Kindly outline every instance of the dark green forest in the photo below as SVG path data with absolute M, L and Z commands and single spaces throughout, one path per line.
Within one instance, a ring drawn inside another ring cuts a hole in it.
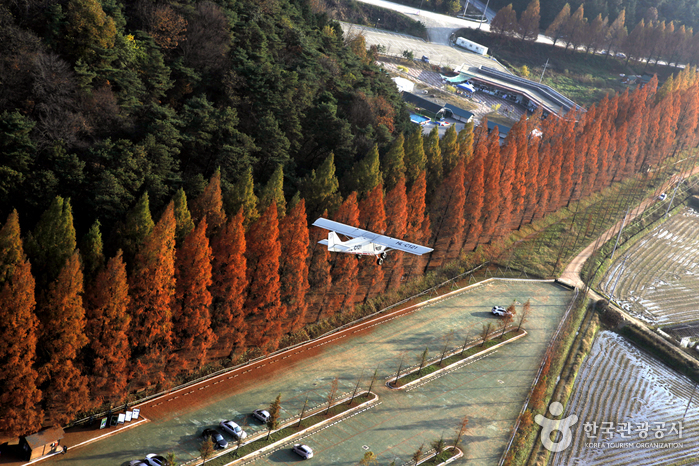
M 108 233 L 146 191 L 154 212 L 159 212 L 181 186 L 191 198 L 201 193 L 209 178 L 219 167 L 226 210 L 236 211 L 237 191 L 251 169 L 257 187 L 265 184 L 279 164 L 283 167 L 285 194 L 290 197 L 303 188 L 303 179 L 333 151 L 339 178 L 376 144 L 385 148 L 392 140 L 392 133 L 406 130 L 409 120 L 394 85 L 373 63 L 360 37 L 346 42 L 337 23 L 329 19 L 317 4 L 302 0 L 225 0 L 209 1 L 30 0 L 10 2 L 0 6 L 0 168 L 0 217 L 17 208 L 25 225 L 34 225 L 41 213 L 57 195 L 71 199 L 80 237 L 96 218 Z

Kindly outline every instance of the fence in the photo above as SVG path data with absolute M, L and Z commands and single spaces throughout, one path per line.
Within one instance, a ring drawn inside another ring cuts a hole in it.
M 532 385 L 514 426 L 509 440 L 497 466 L 503 466 L 507 455 L 511 447 L 518 430 L 523 415 L 528 407 L 533 391 L 540 379 L 544 368 L 549 361 L 554 357 L 553 352 L 556 344 L 561 338 L 563 328 L 568 324 L 573 314 L 572 310 L 574 309 L 580 296 L 579 289 L 575 288 L 575 293 L 565 313 L 551 339 Z

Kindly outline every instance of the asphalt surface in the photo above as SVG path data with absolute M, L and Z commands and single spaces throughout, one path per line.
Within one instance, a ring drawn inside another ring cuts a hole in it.
M 470 429 L 464 441 L 466 457 L 460 463 L 487 465 L 496 463 L 502 453 L 550 338 L 572 294 L 569 290 L 549 282 L 496 280 L 476 287 L 451 298 L 415 311 L 406 311 L 398 317 L 384 316 L 378 321 L 365 323 L 362 330 L 350 329 L 344 334 L 311 344 L 307 353 L 287 359 L 281 355 L 250 366 L 251 373 L 239 379 L 227 374 L 224 378 L 233 384 L 226 385 L 210 380 L 189 389 L 192 403 L 168 403 L 173 394 L 143 407 L 141 413 L 151 421 L 102 441 L 69 450 L 68 454 L 50 458 L 41 464 L 66 464 L 93 466 L 122 465 L 151 453 L 175 452 L 180 462 L 196 459 L 203 429 L 217 425 L 223 419 L 232 419 L 250 433 L 264 428 L 248 416 L 254 409 L 267 406 L 277 394 L 282 393 L 283 418 L 290 418 L 298 414 L 307 396 L 311 406 L 324 403 L 333 377 L 339 377 L 339 392 L 350 392 L 363 372 L 362 387 L 368 386 L 370 375 L 377 366 L 381 383 L 395 372 L 402 353 L 407 364 L 416 364 L 416 358 L 427 346 L 435 357 L 443 345 L 443 337 L 451 330 L 455 331 L 454 346 L 460 345 L 464 338 L 476 338 L 484 322 L 498 323 L 488 310 L 495 304 L 508 306 L 514 299 L 521 303 L 531 298 L 534 310 L 525 326 L 528 336 L 408 392 L 391 390 L 380 384 L 374 385 L 382 403 L 375 407 L 302 439 L 316 451 L 315 457 L 307 464 L 356 465 L 368 448 L 378 456 L 380 464 L 403 464 L 422 443 L 426 445 L 442 436 L 452 438 L 460 419 L 468 414 Z M 290 444 L 257 460 L 256 464 L 288 464 L 300 460 L 290 452 Z

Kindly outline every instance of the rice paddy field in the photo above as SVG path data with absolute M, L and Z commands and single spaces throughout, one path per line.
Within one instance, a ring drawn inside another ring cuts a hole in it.
M 572 428 L 572 444 L 566 449 L 553 455 L 551 464 L 564 466 L 571 465 L 654 465 L 697 464 L 686 460 L 699 456 L 699 393 L 693 393 L 696 385 L 690 379 L 672 370 L 613 332 L 603 331 L 598 334 L 591 350 L 578 375 L 577 382 L 563 417 L 575 415 L 579 418 Z

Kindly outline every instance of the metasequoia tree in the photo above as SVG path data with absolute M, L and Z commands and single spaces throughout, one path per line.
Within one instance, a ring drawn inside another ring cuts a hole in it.
M 490 25 L 491 32 L 501 35 L 514 35 L 518 29 L 516 13 L 513 8 L 512 3 L 499 10 L 493 19 Z
M 423 170 L 418 176 L 408 193 L 406 235 L 406 240 L 419 244 L 425 244 L 429 239 L 431 235 L 430 230 L 430 219 L 426 209 L 426 204 L 425 200 L 426 192 L 426 172 Z M 418 256 L 411 255 L 410 257 L 404 257 L 404 270 L 409 274 L 413 273 L 420 274 L 419 266 L 424 266 L 425 260 Z
M 100 221 L 95 221 L 81 241 L 80 249 L 84 273 L 90 280 L 94 279 L 95 274 L 104 266 L 104 260 L 102 236 L 100 230 Z
M 404 177 L 399 179 L 394 188 L 387 193 L 384 204 L 386 215 L 386 235 L 392 237 L 401 239 L 406 237 L 408 216 L 407 196 Z M 393 254 L 388 264 L 383 267 L 388 266 L 388 278 L 387 288 L 392 289 L 398 287 L 400 283 L 403 273 L 403 266 L 404 254 Z
M 24 254 L 20 233 L 17 210 L 13 210 L 0 231 L 0 365 L 3 369 L 0 373 L 0 417 L 3 421 L 0 427 L 0 433 L 11 437 L 34 432 L 41 427 L 43 415 L 40 405 L 42 394 L 37 387 L 37 373 L 33 367 L 36 357 L 38 321 L 34 313 L 35 305 L 35 284 L 30 265 Z
M 246 300 L 248 331 L 246 341 L 247 347 L 256 347 L 266 351 L 274 351 L 277 347 L 281 337 L 282 321 L 286 316 L 286 310 L 280 301 L 279 263 L 281 252 L 281 246 L 279 240 L 279 227 L 276 203 L 272 202 L 259 219 L 250 228 L 246 236 L 247 251 L 246 249 L 247 267 L 248 293 Z
M 443 162 L 440 145 L 439 132 L 438 127 L 434 127 L 430 132 L 428 136 L 424 138 L 424 152 L 427 159 L 427 171 L 428 175 L 427 179 L 428 193 L 428 201 L 431 200 L 434 193 L 441 182 L 443 177 Z
M 466 196 L 466 204 L 465 217 L 468 230 L 465 243 L 474 245 L 474 250 L 483 229 L 482 220 L 482 212 L 484 200 L 485 170 L 485 166 L 488 153 L 487 134 L 487 120 L 484 119 L 474 133 L 474 138 L 478 141 L 475 146 L 473 159 L 468 169 L 468 190 Z
M 464 161 L 460 160 L 442 184 L 435 200 L 435 206 L 433 210 L 436 214 L 434 226 L 434 251 L 429 258 L 439 255 L 444 260 L 451 258 L 450 253 L 459 251 L 463 243 L 465 194 L 464 175 Z
M 517 162 L 517 144 L 511 138 L 501 150 L 501 171 L 499 183 L 499 187 L 502 192 L 501 199 L 501 206 L 498 218 L 496 224 L 504 235 L 509 229 L 509 224 L 511 221 L 514 208 L 513 202 L 522 203 L 521 199 L 515 201 L 513 198 L 513 186 L 515 182 L 515 170 Z
M 131 301 L 130 306 L 131 324 L 129 334 L 133 362 L 135 366 L 136 380 L 137 385 L 164 382 L 164 367 L 172 348 L 172 307 L 175 294 L 175 241 L 176 223 L 174 215 L 174 203 L 170 202 L 152 232 L 145 240 L 136 256 L 133 271 L 129 281 Z
M 247 327 L 245 319 L 246 311 L 244 307 L 247 282 L 246 272 L 247 268 L 247 261 L 245 256 L 246 246 L 243 209 L 241 208 L 235 216 L 231 217 L 225 226 L 212 242 L 213 257 L 212 262 L 212 281 L 210 291 L 212 295 L 212 320 L 211 324 L 217 338 L 216 347 L 224 357 L 231 357 L 244 352 Z
M 462 156 L 460 150 L 460 146 L 459 135 L 457 134 L 455 125 L 450 125 L 439 143 L 443 164 L 442 173 L 450 173 L 456 165 L 459 160 Z M 468 133 L 464 133 L 465 138 Z
M 482 236 L 486 238 L 490 238 L 494 235 L 497 220 L 502 206 L 501 201 L 503 194 L 499 186 L 501 169 L 500 158 L 499 134 L 496 126 L 489 136 L 487 141 L 488 161 L 485 172 L 484 189 L 484 198 L 482 214 L 483 216 L 483 223 Z
M 286 333 L 300 329 L 305 324 L 307 307 L 306 297 L 309 287 L 308 277 L 309 273 L 308 263 L 309 237 L 304 199 L 299 200 L 295 198 L 287 215 L 279 222 L 281 251 L 279 274 L 280 278 L 280 299 L 282 304 L 286 309 L 287 317 L 281 332 Z
M 386 216 L 384 202 L 383 186 L 380 182 L 359 204 L 360 228 L 381 234 L 386 231 Z M 359 262 L 359 283 L 366 287 L 365 300 L 371 297 L 378 292 L 377 285 L 383 283 L 384 275 L 384 271 L 382 267 L 376 267 L 374 261 L 367 258 L 362 257 Z
M 128 366 L 130 355 L 128 332 L 130 320 L 128 312 L 129 300 L 126 268 L 120 249 L 116 254 L 98 274 L 86 297 L 86 309 L 87 321 L 86 332 L 89 342 L 90 360 L 94 361 L 90 377 L 90 390 L 95 401 L 108 400 L 116 403 L 123 397 L 128 381 Z
M 331 259 L 333 262 L 332 274 L 333 290 L 333 296 L 329 302 L 330 309 L 338 310 L 344 307 L 349 307 L 353 306 L 358 287 L 357 276 L 358 278 L 358 263 L 357 256 L 352 254 L 337 253 L 333 253 Z M 350 225 L 359 225 L 359 210 L 357 202 L 357 193 L 353 192 L 347 197 L 338 210 L 334 218 L 336 221 Z
M 118 238 L 124 254 L 125 260 L 128 264 L 132 263 L 138 249 L 153 230 L 154 224 L 151 214 L 149 204 L 149 197 L 146 191 L 131 209 L 127 213 L 124 222 L 116 227 Z
M 522 14 L 518 23 L 517 33 L 521 38 L 522 41 L 529 40 L 536 41 L 539 32 L 540 10 L 540 5 L 539 0 L 532 0 L 528 5 L 526 9 Z
M 363 197 L 377 186 L 381 181 L 381 176 L 379 159 L 378 146 L 374 145 L 364 158 L 360 160 L 348 174 L 348 185 L 351 189 L 356 191 Z
M 309 233 L 310 237 L 310 246 L 311 251 L 308 269 L 308 279 L 309 285 L 313 292 L 307 297 L 313 300 L 313 304 L 319 309 L 316 320 L 319 320 L 323 312 L 326 308 L 324 301 L 325 296 L 332 282 L 331 274 L 330 253 L 327 247 L 318 243 L 321 240 L 327 238 L 327 231 L 318 227 L 312 227 Z M 332 313 L 337 309 L 330 308 L 326 310 Z M 327 210 L 323 214 L 323 218 L 327 218 Z
M 254 192 L 254 183 L 252 171 L 252 167 L 248 167 L 247 171 L 235 186 L 234 191 L 235 194 L 227 205 L 228 212 L 236 212 L 242 208 L 244 218 L 244 226 L 246 230 L 259 218 L 258 199 Z
M 83 281 L 79 254 L 76 249 L 73 254 L 67 259 L 65 265 L 54 282 L 50 284 L 39 313 L 42 329 L 40 344 L 45 357 L 39 372 L 50 422 L 54 424 L 63 424 L 72 419 L 73 415 L 80 411 L 90 407 L 88 380 L 77 365 L 77 360 L 80 350 L 89 343 L 85 331 L 86 320 L 82 297 Z
M 553 39 L 552 47 L 556 47 L 555 46 L 557 42 L 565 33 L 565 27 L 568 22 L 570 18 L 570 6 L 567 2 L 558 14 L 553 21 L 546 30 L 545 34 Z
M 174 349 L 182 351 L 182 359 L 201 365 L 206 359 L 207 352 L 216 339 L 211 327 L 211 319 L 210 310 L 212 303 L 212 297 L 209 288 L 212 283 L 212 251 L 206 233 L 208 226 L 207 221 L 208 217 L 204 216 L 195 228 L 185 239 L 181 248 L 177 251 L 176 258 L 175 278 L 176 282 L 175 297 L 172 314 L 174 343 Z M 177 373 L 179 369 L 171 369 L 170 373 Z

